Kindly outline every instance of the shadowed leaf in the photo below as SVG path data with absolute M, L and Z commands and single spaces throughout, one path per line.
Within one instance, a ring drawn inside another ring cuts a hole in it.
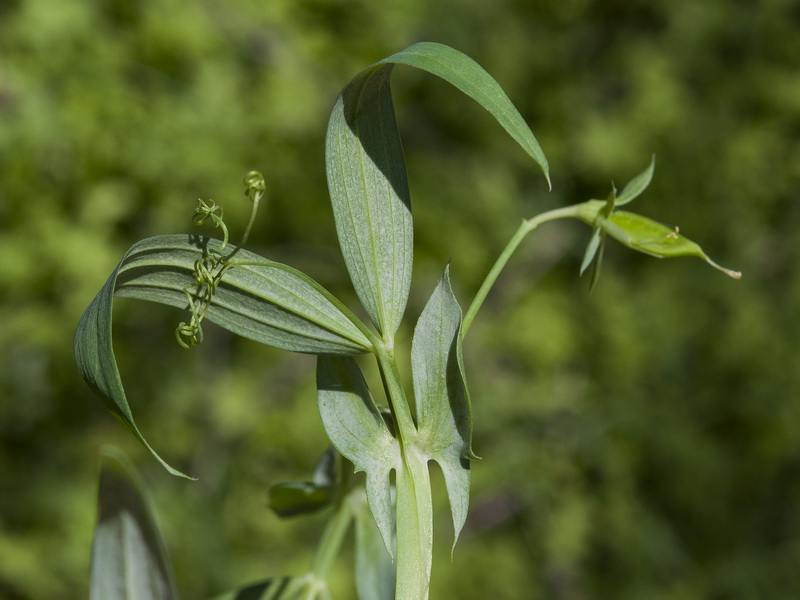
M 104 450 L 98 500 L 98 518 L 92 546 L 90 600 L 171 600 L 177 598 L 172 574 L 165 548 L 154 520 L 138 475 L 122 453 L 111 448 Z

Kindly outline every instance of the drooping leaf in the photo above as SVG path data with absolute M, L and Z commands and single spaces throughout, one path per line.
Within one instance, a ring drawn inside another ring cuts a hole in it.
M 469 500 L 470 475 L 469 460 L 476 458 L 471 447 L 472 426 L 470 402 L 464 371 L 460 331 L 462 314 L 451 288 L 448 267 L 420 316 L 415 329 L 412 344 L 412 369 L 418 417 L 418 436 L 415 443 L 427 459 L 436 461 L 442 469 L 450 502 L 455 534 L 454 545 L 466 519 Z
M 164 545 L 152 515 L 140 478 L 128 460 L 121 452 L 109 448 L 104 451 L 98 499 L 98 518 L 92 546 L 90 600 L 171 600 L 177 598 L 172 572 Z
M 448 81 L 488 110 L 509 133 L 542 168 L 549 181 L 547 161 L 534 135 L 496 81 L 472 59 L 449 47 L 433 43 L 418 43 L 367 68 L 352 79 L 339 96 L 330 117 L 326 141 L 326 159 L 328 182 L 340 246 L 357 295 L 372 320 L 386 339 L 392 339 L 401 321 L 408 297 L 413 259 L 413 235 L 410 199 L 404 158 L 391 98 L 390 79 L 394 64 L 403 64 L 421 69 Z
M 659 258 L 664 258 L 686 256 L 693 256 L 701 258 L 715 268 L 736 279 L 741 278 L 741 273 L 723 267 L 712 261 L 699 245 L 680 234 L 677 228 L 672 228 L 640 215 L 624 211 L 615 211 L 608 220 L 604 220 L 601 226 L 611 236 L 628 247 Z
M 299 352 L 345 354 L 354 354 L 369 351 L 370 343 L 356 324 L 357 319 L 333 303 L 332 296 L 307 276 L 282 264 L 269 261 L 241 249 L 235 259 L 242 264 L 226 272 L 206 313 L 206 318 L 235 333 L 266 344 Z M 161 236 L 142 240 L 131 247 L 81 317 L 74 340 L 73 350 L 80 374 L 113 414 L 118 417 L 172 474 L 186 477 L 165 463 L 149 445 L 135 424 L 120 377 L 112 347 L 112 302 L 115 295 L 142 299 L 183 308 L 188 306 L 184 287 L 194 282 L 194 263 L 219 247 L 219 241 L 189 236 Z
M 366 491 L 369 505 L 387 549 L 391 553 L 395 552 L 392 545 L 394 525 L 393 508 L 390 487 L 390 472 L 403 469 L 399 443 L 391 434 L 380 411 L 374 402 L 356 362 L 350 357 L 319 356 L 317 371 L 318 405 L 325 429 L 335 448 L 346 458 L 354 464 L 356 471 L 363 471 L 366 475 Z
M 295 481 L 282 483 L 272 486 L 269 490 L 269 500 L 270 508 L 281 517 L 287 517 L 305 514 L 312 514 L 328 506 L 333 500 L 336 489 L 336 451 L 330 446 L 319 460 L 315 469 L 313 481 Z
M 496 80 L 475 61 L 461 52 L 443 44 L 428 42 L 419 42 L 379 62 L 378 64 L 402 64 L 420 69 L 443 79 L 474 100 L 492 115 L 509 134 L 540 167 L 549 184 L 550 180 L 548 162 L 532 131 Z
M 362 495 L 363 500 L 358 502 L 352 496 L 350 501 L 354 511 L 355 519 L 356 589 L 360 600 L 393 600 L 395 596 L 395 568 L 392 562 L 392 558 L 387 550 L 379 530 L 367 504 L 366 496 Z

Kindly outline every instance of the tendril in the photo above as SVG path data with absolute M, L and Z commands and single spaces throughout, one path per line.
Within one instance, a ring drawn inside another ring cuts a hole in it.
M 228 229 L 223 220 L 223 209 L 212 200 L 207 203 L 200 199 L 192 217 L 192 222 L 196 225 L 203 225 L 209 218 L 214 226 L 222 230 L 223 238 L 218 249 L 211 250 L 202 258 L 195 261 L 193 270 L 194 282 L 186 284 L 183 289 L 191 316 L 189 322 L 180 322 L 175 331 L 176 339 L 181 346 L 188 349 L 203 342 L 202 322 L 210 306 L 225 273 L 235 266 L 230 261 L 248 239 L 258 208 L 259 202 L 265 193 L 266 187 L 263 175 L 256 171 L 249 171 L 244 178 L 245 194 L 252 202 L 251 215 L 240 244 L 225 256 L 221 251 L 228 245 L 229 237 Z
M 227 227 L 223 220 L 224 209 L 211 199 L 208 204 L 198 197 L 198 205 L 195 209 L 192 219 L 192 223 L 198 226 L 202 225 L 210 218 L 215 228 L 221 228 L 223 235 L 223 240 L 221 245 L 221 249 L 225 247 L 228 243 L 229 235 Z

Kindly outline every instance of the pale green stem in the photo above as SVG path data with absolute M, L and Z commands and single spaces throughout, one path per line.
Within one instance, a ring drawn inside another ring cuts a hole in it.
M 430 577 L 433 539 L 432 520 L 432 502 L 427 460 L 421 458 L 415 450 L 416 427 L 400 377 L 393 351 L 382 342 L 373 347 L 377 359 L 394 419 L 398 439 L 401 445 L 404 468 L 396 473 L 397 501 L 396 509 L 397 523 L 396 552 L 396 600 L 427 600 Z
M 396 577 L 396 600 L 428 600 L 432 563 L 433 533 L 433 513 L 430 478 L 426 459 L 414 453 L 404 453 L 404 469 L 397 473 L 396 487 L 397 491 Z
M 398 367 L 392 350 L 388 348 L 381 342 L 377 342 L 374 346 L 373 350 L 377 359 L 384 384 L 386 388 L 388 399 L 396 427 L 398 436 L 401 446 L 413 438 L 416 433 L 416 428 L 407 398 L 401 382 Z
M 524 220 L 492 267 L 464 316 L 461 330 L 464 337 L 476 315 L 506 264 L 517 248 L 526 236 L 540 225 L 546 222 L 564 218 L 578 218 L 581 205 L 574 205 L 545 212 L 530 219 Z

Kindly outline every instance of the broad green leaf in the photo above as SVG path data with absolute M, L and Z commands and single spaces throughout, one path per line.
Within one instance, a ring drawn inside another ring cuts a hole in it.
M 328 182 L 339 242 L 355 291 L 373 322 L 385 337 L 393 338 L 404 313 L 409 291 L 413 258 L 413 235 L 410 199 L 404 157 L 395 118 L 389 85 L 390 65 L 382 68 L 372 68 L 356 76 L 343 91 L 335 105 L 329 121 L 326 143 L 326 158 Z
M 653 155 L 650 164 L 647 169 L 635 177 L 625 186 L 620 194 L 616 197 L 615 206 L 621 206 L 629 203 L 641 194 L 649 185 L 653 176 L 655 165 L 655 155 Z
M 332 502 L 336 486 L 336 451 L 330 446 L 319 460 L 315 469 L 313 481 L 296 481 L 283 483 L 272 486 L 269 490 L 269 500 L 270 508 L 281 517 L 287 517 L 314 513 L 328 506 Z
M 357 319 L 336 306 L 330 294 L 307 276 L 282 264 L 269 261 L 241 249 L 236 257 L 237 263 L 244 263 L 226 272 L 205 318 L 235 333 L 263 343 L 290 350 L 313 353 L 352 354 L 369 351 L 370 343 L 356 324 Z M 135 424 L 120 377 L 112 347 L 112 303 L 114 295 L 138 298 L 183 308 L 187 305 L 184 287 L 194 282 L 194 265 L 207 251 L 219 249 L 219 241 L 189 236 L 160 236 L 140 241 L 131 247 L 81 317 L 75 336 L 73 350 L 81 376 L 115 416 L 119 418 L 172 474 L 185 476 L 165 463 L 148 444 Z
M 356 471 L 364 471 L 366 475 L 366 490 L 368 502 L 386 547 L 390 554 L 394 552 L 392 544 L 394 524 L 390 485 L 390 474 L 392 470 L 401 471 L 402 467 L 399 443 L 391 434 L 378 408 L 375 404 L 355 360 L 349 357 L 319 356 L 317 370 L 318 404 L 325 429 L 335 448 L 346 458 L 354 464 Z
M 90 598 L 94 600 L 170 600 L 177 597 L 171 569 L 165 548 L 152 515 L 140 478 L 125 456 L 117 450 L 106 449 L 103 454 L 98 501 L 98 518 L 92 546 Z
M 454 49 L 436 43 L 419 43 L 375 64 L 356 75 L 340 94 L 330 117 L 326 141 L 326 159 L 328 182 L 340 246 L 357 295 L 372 320 L 386 339 L 392 339 L 402 319 L 408 297 L 413 259 L 413 235 L 411 207 L 404 157 L 395 118 L 390 86 L 390 78 L 394 64 L 403 64 L 424 70 L 448 81 L 487 109 L 509 133 L 542 168 L 549 181 L 547 161 L 530 129 L 495 80 L 474 61 Z
M 601 226 L 607 233 L 628 247 L 659 258 L 687 256 L 695 256 L 701 258 L 715 268 L 736 279 L 741 278 L 741 273 L 720 266 L 708 257 L 699 245 L 678 233 L 678 229 L 669 227 L 648 218 L 632 213 L 624 211 L 615 211 L 609 219 L 602 221 Z
M 349 500 L 354 511 L 355 521 L 356 584 L 359 600 L 393 600 L 395 596 L 395 570 L 391 556 L 387 550 L 380 532 L 370 511 L 363 491 L 359 496 L 352 494 Z
M 463 366 L 460 330 L 462 314 L 451 288 L 448 268 L 422 312 L 415 328 L 412 344 L 412 369 L 418 420 L 418 435 L 415 444 L 427 459 L 436 461 L 442 469 L 450 502 L 455 534 L 454 547 L 467 516 L 470 481 L 469 460 L 476 458 L 471 448 L 472 423 L 470 403 Z
M 306 576 L 299 577 L 276 577 L 242 587 L 238 589 L 219 596 L 215 596 L 213 600 L 313 600 L 326 597 L 309 590 L 313 582 Z

